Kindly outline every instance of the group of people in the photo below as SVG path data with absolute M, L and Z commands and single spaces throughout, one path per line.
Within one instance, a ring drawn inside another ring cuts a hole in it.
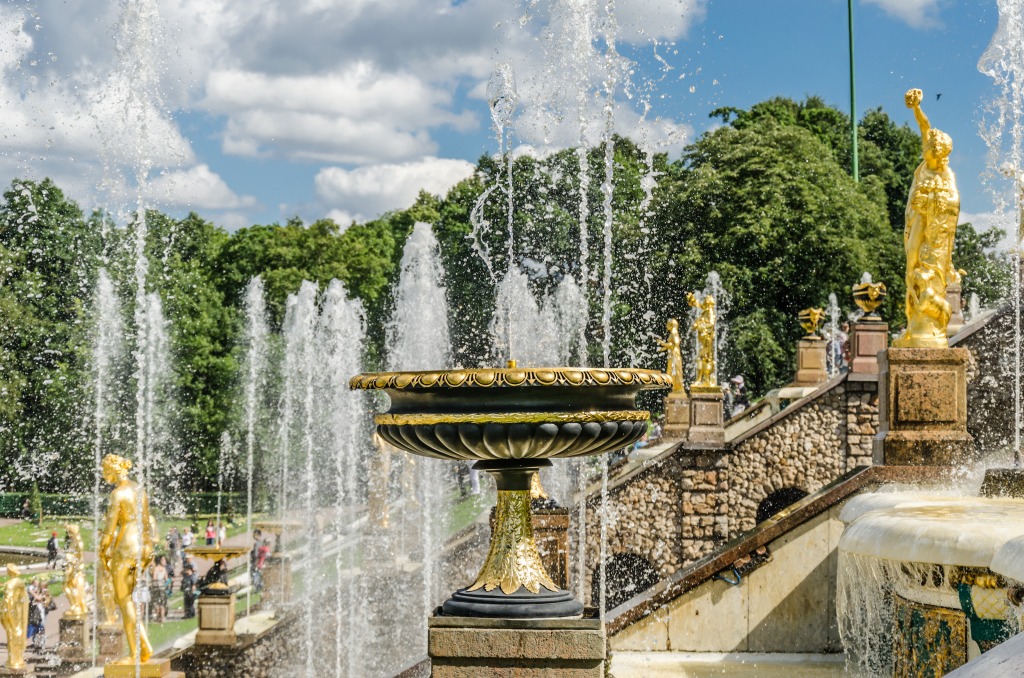
M 55 603 L 47 587 L 42 580 L 37 578 L 32 581 L 26 588 L 29 599 L 29 606 L 28 625 L 26 631 L 26 637 L 30 645 L 37 650 L 44 650 L 46 642 L 45 623 L 48 613 L 56 609 Z

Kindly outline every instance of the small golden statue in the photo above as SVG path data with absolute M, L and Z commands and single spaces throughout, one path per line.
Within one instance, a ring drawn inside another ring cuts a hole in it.
M 3 586 L 3 597 L 0 601 L 0 621 L 6 633 L 8 658 L 6 664 L 7 668 L 13 670 L 23 669 L 26 665 L 24 659 L 27 637 L 27 632 L 29 605 L 28 593 L 24 581 L 19 578 L 20 571 L 14 564 L 7 564 L 8 579 Z
M 709 294 L 705 294 L 699 300 L 694 293 L 688 293 L 687 298 L 688 304 L 699 311 L 697 319 L 693 322 L 693 329 L 697 337 L 696 379 L 690 388 L 703 389 L 717 389 L 716 361 L 715 356 L 716 326 L 715 298 Z
M 70 538 L 71 546 L 65 555 L 66 562 L 64 586 L 63 590 L 69 602 L 69 608 L 65 611 L 63 618 L 71 620 L 79 620 L 88 617 L 87 596 L 87 587 L 84 566 L 84 547 L 78 524 L 70 523 L 65 526 Z
M 798 320 L 803 330 L 807 333 L 804 339 L 819 339 L 818 330 L 824 319 L 825 313 L 823 309 L 819 307 L 813 307 L 802 310 L 798 314 Z
M 672 318 L 667 321 L 667 339 L 656 337 L 659 347 L 659 352 L 665 352 L 667 357 L 667 364 L 666 373 L 670 375 L 673 381 L 672 392 L 684 392 L 684 384 L 683 365 L 681 353 L 681 341 L 678 329 L 678 319 Z
M 960 199 L 954 174 L 947 163 L 953 145 L 949 135 L 932 127 L 921 109 L 922 93 L 921 89 L 910 89 L 905 96 L 905 105 L 913 110 L 922 134 L 923 160 L 915 171 L 905 214 L 904 242 L 906 253 L 906 314 L 908 322 L 906 332 L 893 342 L 893 346 L 904 348 L 923 347 L 948 348 L 947 327 L 952 309 L 946 299 L 946 285 L 959 283 L 963 273 L 954 268 L 951 259 L 960 207 Z
M 132 461 L 109 453 L 102 461 L 102 471 L 105 482 L 115 485 L 110 495 L 103 535 L 99 547 L 98 557 L 111 576 L 113 592 L 113 598 L 121 613 L 122 624 L 129 647 L 129 654 L 117 663 L 134 663 L 137 656 L 140 662 L 147 662 L 153 654 L 144 625 L 138 624 L 136 608 L 132 595 L 142 568 L 148 567 L 158 536 L 155 520 L 150 515 L 148 499 L 143 489 L 127 475 L 132 466 Z

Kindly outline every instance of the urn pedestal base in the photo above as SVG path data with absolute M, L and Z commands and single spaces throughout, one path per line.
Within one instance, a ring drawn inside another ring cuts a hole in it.
M 797 370 L 791 386 L 803 387 L 814 386 L 828 381 L 827 362 L 827 341 L 819 338 L 805 338 L 799 340 L 797 346 Z
M 669 441 L 676 440 L 683 440 L 687 438 L 690 425 L 690 407 L 689 400 L 685 392 L 671 392 L 664 400 L 665 424 L 662 431 L 662 438 Z
M 880 321 L 875 322 L 856 322 L 852 324 L 851 337 L 851 362 L 849 370 L 851 374 L 878 375 L 880 371 L 878 359 L 878 353 L 888 347 L 888 324 Z
M 702 391 L 697 387 L 693 387 L 689 398 L 690 412 L 690 425 L 688 433 L 688 442 L 690 447 L 718 449 L 725 446 L 725 435 L 723 401 L 724 397 L 720 388 L 714 387 Z
M 63 663 L 80 663 L 91 662 L 91 636 L 89 619 L 76 619 L 60 618 L 59 623 L 59 642 L 57 648 L 57 653 Z
M 201 595 L 197 602 L 198 629 L 195 639 L 195 645 L 206 645 L 231 646 L 237 643 L 237 635 L 234 629 L 236 596 L 232 593 L 228 595 Z
M 874 440 L 874 455 L 877 462 L 893 465 L 923 465 L 956 466 L 974 460 L 974 442 L 967 430 L 967 412 L 966 367 L 969 353 L 965 348 L 890 348 L 880 354 L 879 403 L 879 431 Z
M 107 664 L 104 668 L 104 678 L 149 678 L 184 678 L 185 673 L 171 670 L 170 658 L 152 658 L 137 667 L 135 662 L 127 661 Z
M 561 619 L 531 620 L 467 618 L 436 616 L 428 620 L 428 653 L 431 658 L 431 678 L 604 678 L 607 652 L 604 628 L 598 619 Z

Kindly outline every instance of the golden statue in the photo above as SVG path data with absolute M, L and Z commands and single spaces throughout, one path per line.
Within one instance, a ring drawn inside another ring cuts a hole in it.
M 88 615 L 88 609 L 86 600 L 87 592 L 86 580 L 84 568 L 84 547 L 78 524 L 70 523 L 65 526 L 71 541 L 71 547 L 65 555 L 66 562 L 64 586 L 63 590 L 69 602 L 69 608 L 65 611 L 63 618 L 73 620 L 85 619 Z
M 688 304 L 699 311 L 698 316 L 692 325 L 697 337 L 696 381 L 690 387 L 700 389 L 717 389 L 716 361 L 715 356 L 716 324 L 715 301 L 712 295 L 706 294 L 699 300 L 694 293 L 689 293 L 687 297 Z
M 666 329 L 668 333 L 667 339 L 656 338 L 659 346 L 659 352 L 665 352 L 667 356 L 667 364 L 666 373 L 672 377 L 672 392 L 684 392 L 683 363 L 681 353 L 681 342 L 678 330 L 678 319 L 672 318 L 668 320 Z
M 921 109 L 922 93 L 921 89 L 910 89 L 905 96 L 906 105 L 913 110 L 922 134 L 923 161 L 915 171 L 906 209 L 904 240 L 907 260 L 906 269 L 906 314 L 908 322 L 906 332 L 892 343 L 896 348 L 921 347 L 948 348 L 947 328 L 952 309 L 946 299 L 946 286 L 960 282 L 962 272 L 956 270 L 951 259 L 960 206 L 960 199 L 954 174 L 947 163 L 952 147 L 951 138 L 945 133 L 932 127 Z
M 141 662 L 147 662 L 153 653 L 144 626 L 138 624 L 135 602 L 132 596 L 139 575 L 149 564 L 158 537 L 155 520 L 150 516 L 148 500 L 144 490 L 127 476 L 133 462 L 109 453 L 102 461 L 102 471 L 105 482 L 116 485 L 110 495 L 103 536 L 100 543 L 98 556 L 111 576 L 114 600 L 121 612 L 122 623 L 130 653 L 118 663 L 134 663 L 136 655 Z
M 29 605 L 28 593 L 24 581 L 17 576 L 21 573 L 14 564 L 7 564 L 8 579 L 3 586 L 3 597 L 0 601 L 0 621 L 6 633 L 8 657 L 6 667 L 12 670 L 17 670 L 25 667 L 24 655 L 26 646 Z

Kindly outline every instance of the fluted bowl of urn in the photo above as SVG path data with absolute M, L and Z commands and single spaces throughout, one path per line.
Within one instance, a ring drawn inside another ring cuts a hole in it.
M 442 615 L 514 618 L 574 617 L 582 613 L 582 603 L 556 586 L 544 568 L 533 537 L 530 488 L 532 478 L 539 469 L 551 465 L 550 459 L 602 454 L 624 448 L 639 440 L 647 429 L 650 413 L 636 407 L 635 398 L 640 391 L 671 388 L 671 376 L 651 370 L 553 367 L 518 368 L 512 360 L 506 368 L 358 374 L 350 380 L 351 389 L 382 390 L 390 397 L 390 408 L 375 419 L 378 434 L 395 447 L 416 455 L 438 459 L 475 461 L 475 469 L 489 472 L 496 480 L 498 495 L 489 553 L 474 583 L 455 592 L 442 606 Z

